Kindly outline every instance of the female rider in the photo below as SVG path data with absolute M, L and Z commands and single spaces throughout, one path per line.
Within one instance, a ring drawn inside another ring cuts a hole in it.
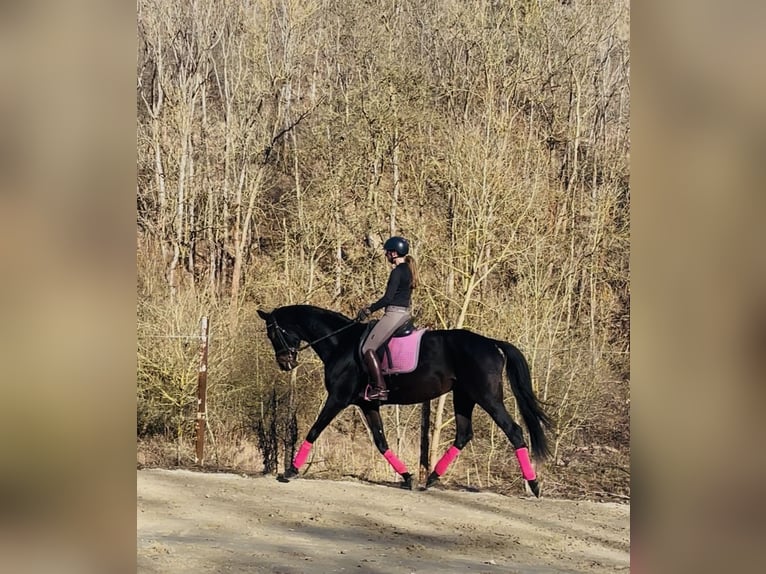
M 409 242 L 402 237 L 394 236 L 388 239 L 384 245 L 386 259 L 393 267 L 389 277 L 384 295 L 377 301 L 359 311 L 356 319 L 362 321 L 379 309 L 385 308 L 384 314 L 368 335 L 362 347 L 362 355 L 374 385 L 370 392 L 365 392 L 365 400 L 387 400 L 388 390 L 382 375 L 378 358 L 376 352 L 396 331 L 411 318 L 411 292 L 417 285 L 417 272 L 414 260 L 409 254 Z

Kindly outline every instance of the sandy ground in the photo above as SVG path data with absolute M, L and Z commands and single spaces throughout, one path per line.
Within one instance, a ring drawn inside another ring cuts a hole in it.
M 137 475 L 137 548 L 139 573 L 240 572 L 287 574 L 346 572 L 378 574 L 465 572 L 490 573 L 604 573 L 629 572 L 629 505 L 504 496 L 492 493 L 442 490 L 438 486 L 427 491 L 403 491 L 392 483 L 374 484 L 351 480 L 335 481 L 301 478 L 284 485 L 271 477 L 248 477 L 232 474 L 206 474 L 183 470 L 138 470 Z

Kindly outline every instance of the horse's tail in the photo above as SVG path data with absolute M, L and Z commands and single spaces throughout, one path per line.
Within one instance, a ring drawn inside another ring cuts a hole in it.
M 543 459 L 550 455 L 544 428 L 552 429 L 552 423 L 549 417 L 543 410 L 540 402 L 535 395 L 533 391 L 529 366 L 525 357 L 518 348 L 507 342 L 494 340 L 494 343 L 500 348 L 507 358 L 506 365 L 506 371 L 512 391 L 515 396 L 522 418 L 529 432 L 533 457 Z

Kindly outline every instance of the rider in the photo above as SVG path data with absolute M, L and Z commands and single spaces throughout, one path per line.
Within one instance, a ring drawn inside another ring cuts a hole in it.
M 411 292 L 417 285 L 417 272 L 414 260 L 409 254 L 409 242 L 401 236 L 392 236 L 385 242 L 384 247 L 386 259 L 393 267 L 389 277 L 384 295 L 377 301 L 359 311 L 356 320 L 364 320 L 374 312 L 385 307 L 384 314 L 368 335 L 362 347 L 362 355 L 375 386 L 369 394 L 365 394 L 366 400 L 387 400 L 388 390 L 382 375 L 376 351 L 391 337 L 396 330 L 407 322 L 411 316 Z

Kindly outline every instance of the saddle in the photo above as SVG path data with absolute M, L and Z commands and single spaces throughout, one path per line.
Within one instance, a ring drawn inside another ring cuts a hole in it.
M 377 350 L 377 355 L 380 362 L 381 371 L 382 375 L 401 374 L 414 371 L 418 363 L 421 337 L 427 329 L 416 329 L 412 320 L 411 318 L 405 323 Z M 374 320 L 369 322 L 360 340 L 358 352 L 361 358 L 361 347 L 378 320 Z

